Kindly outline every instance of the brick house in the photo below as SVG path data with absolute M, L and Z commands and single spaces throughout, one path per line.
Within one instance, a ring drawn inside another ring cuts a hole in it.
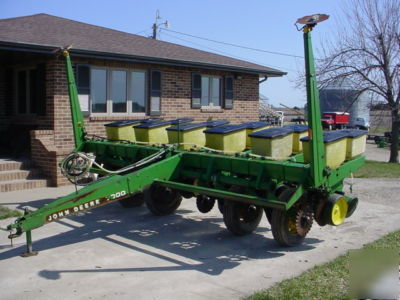
M 58 186 L 66 183 L 58 170 L 57 163 L 74 148 L 64 63 L 64 59 L 55 54 L 55 49 L 72 44 L 71 57 L 74 65 L 81 107 L 85 116 L 86 127 L 89 134 L 105 135 L 104 124 L 114 120 L 137 119 L 155 115 L 168 119 L 186 116 L 199 121 L 209 119 L 227 119 L 234 123 L 258 119 L 259 80 L 264 78 L 284 76 L 284 72 L 252 63 L 191 48 L 45 14 L 38 14 L 30 16 L 0 20 L 0 149 L 2 156 L 28 156 L 35 166 L 39 167 L 51 186 Z

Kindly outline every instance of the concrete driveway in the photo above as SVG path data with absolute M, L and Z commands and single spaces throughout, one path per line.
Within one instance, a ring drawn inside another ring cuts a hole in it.
M 354 179 L 353 193 L 361 199 L 358 211 L 340 227 L 321 227 L 314 225 L 303 246 L 295 248 L 279 248 L 274 241 L 265 217 L 255 233 L 244 237 L 235 237 L 226 230 L 221 215 L 216 207 L 208 214 L 203 215 L 196 210 L 195 201 L 185 200 L 176 214 L 164 217 L 155 217 L 145 208 L 125 209 L 116 203 L 33 230 L 34 248 L 40 252 L 37 257 L 23 258 L 18 255 L 25 250 L 23 237 L 18 238 L 11 249 L 6 232 L 0 232 L 0 287 L 2 299 L 114 299 L 239 299 L 282 280 L 299 274 L 314 265 L 328 261 L 350 249 L 357 248 L 386 234 L 400 228 L 400 184 L 398 179 Z M 56 189 L 51 188 L 28 191 L 4 193 L 0 196 L 1 204 L 19 207 L 24 206 L 39 207 L 56 197 L 74 190 L 70 187 Z M 2 228 L 9 223 L 11 219 L 0 221 Z
M 388 147 L 382 148 L 378 148 L 374 141 L 368 140 L 366 146 L 366 150 L 365 155 L 367 160 L 379 161 L 384 162 L 388 162 L 390 157 L 390 150 Z

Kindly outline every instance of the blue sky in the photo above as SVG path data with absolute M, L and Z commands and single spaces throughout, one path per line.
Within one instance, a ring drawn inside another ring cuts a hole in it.
M 223 0 L 211 0 L 193 1 L 173 0 L 167 1 L 155 0 L 151 1 L 119 0 L 107 1 L 79 0 L 60 1 L 42 0 L 38 1 L 20 0 L 0 0 L 0 18 L 7 18 L 42 13 L 46 13 L 87 23 L 106 27 L 131 33 L 147 36 L 151 34 L 151 29 L 158 8 L 163 21 L 168 20 L 171 25 L 169 29 L 215 40 L 271 51 L 303 56 L 302 34 L 296 30 L 293 24 L 297 18 L 316 13 L 330 14 L 331 18 L 317 27 L 313 34 L 313 40 L 315 48 L 335 30 L 335 21 L 341 13 L 340 7 L 344 4 L 346 0 L 332 0 L 328 1 L 314 0 L 301 1 L 287 0 L 274 1 L 268 0 L 231 1 Z M 304 90 L 295 88 L 293 81 L 302 69 L 304 64 L 302 59 L 257 52 L 213 43 L 161 30 L 160 36 L 161 40 L 185 45 L 207 51 L 214 52 L 246 60 L 267 66 L 276 68 L 289 73 L 282 78 L 271 78 L 260 86 L 260 92 L 270 98 L 271 103 L 275 105 L 282 103 L 289 106 L 303 106 L 306 100 Z

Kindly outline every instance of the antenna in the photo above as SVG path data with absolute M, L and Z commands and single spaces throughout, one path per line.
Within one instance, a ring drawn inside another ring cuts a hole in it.
M 152 37 L 153 39 L 157 39 L 157 34 L 159 31 L 159 29 L 160 25 L 164 25 L 167 28 L 171 27 L 170 26 L 170 24 L 167 19 L 164 23 L 158 23 L 158 20 L 160 20 L 163 18 L 160 15 L 159 11 L 157 8 L 155 21 L 152 27 L 153 29 L 153 33 Z

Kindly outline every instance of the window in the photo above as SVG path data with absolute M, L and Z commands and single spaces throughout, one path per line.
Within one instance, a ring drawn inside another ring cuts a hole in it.
M 92 67 L 82 65 L 77 65 L 77 83 L 79 98 L 84 100 L 85 93 L 90 102 L 91 113 L 96 114 L 114 115 L 123 114 L 127 115 L 134 114 L 143 114 L 147 112 L 150 114 L 160 114 L 161 104 L 161 72 L 153 70 L 149 72 L 142 70 L 126 70 Z M 81 100 L 81 107 L 83 111 L 84 104 Z M 147 72 L 151 76 L 147 81 Z M 91 82 L 88 88 L 86 82 Z M 150 89 L 150 98 L 148 91 Z
M 90 67 L 87 65 L 83 65 L 79 64 L 75 69 L 77 78 L 76 83 L 77 84 L 78 96 L 81 110 L 85 117 L 89 115 L 89 103 L 90 87 L 91 83 L 90 76 Z
M 220 106 L 220 77 L 204 76 L 204 74 L 201 78 L 201 106 Z
M 222 81 L 221 77 L 216 76 L 204 75 L 197 73 L 192 73 L 192 108 L 211 107 L 218 107 L 224 106 L 224 108 L 229 109 L 233 108 L 233 76 L 226 76 L 224 82 L 224 89 L 222 89 Z M 224 101 L 222 104 L 222 91 L 224 91 Z
M 91 101 L 91 111 L 94 113 L 107 113 L 107 71 L 104 69 L 91 69 L 91 91 L 90 95 Z
M 126 71 L 112 70 L 111 73 L 111 92 L 112 108 L 112 112 L 117 113 L 127 113 L 127 80 L 126 82 L 127 73 Z
M 225 79 L 225 83 L 224 102 L 224 107 L 227 109 L 232 109 L 233 107 L 233 83 L 234 79 L 233 76 L 226 76 Z
M 150 115 L 160 115 L 161 113 L 161 72 L 156 70 L 151 70 L 150 81 Z
M 200 108 L 201 106 L 201 74 L 195 73 L 193 74 L 192 75 L 192 108 Z
M 131 72 L 130 81 L 130 98 L 132 102 L 132 107 L 131 112 L 136 113 L 143 113 L 145 112 L 146 104 L 146 72 L 144 71 L 133 71 Z
M 45 82 L 44 78 L 45 74 L 45 68 L 44 64 L 40 64 L 33 68 L 18 70 L 16 72 L 16 90 L 17 114 L 34 114 L 45 115 Z

